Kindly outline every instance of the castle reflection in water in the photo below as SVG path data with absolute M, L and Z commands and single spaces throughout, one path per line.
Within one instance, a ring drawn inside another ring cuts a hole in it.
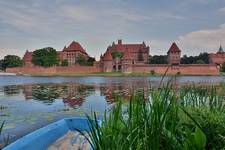
M 96 95 L 97 94 L 99 96 L 103 96 L 105 100 L 108 104 L 111 104 L 115 102 L 115 99 L 117 95 L 124 97 L 124 100 L 129 100 L 131 96 L 135 91 L 139 90 L 144 91 L 146 97 L 147 97 L 149 92 L 150 84 L 149 82 L 138 81 L 136 82 L 129 82 L 117 83 L 111 82 L 96 84 L 82 84 L 74 83 L 52 84 L 33 84 L 23 85 L 7 86 L 3 87 L 0 89 L 0 93 L 4 93 L 5 96 L 14 96 L 18 95 L 26 97 L 25 98 L 25 100 L 31 100 L 40 101 L 47 105 L 51 105 L 53 103 L 57 100 L 62 100 L 64 104 L 75 108 L 81 106 L 82 104 L 88 96 Z M 151 82 L 151 86 L 154 85 Z

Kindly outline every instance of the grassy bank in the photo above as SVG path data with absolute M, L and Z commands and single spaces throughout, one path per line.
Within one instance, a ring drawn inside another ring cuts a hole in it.
M 121 96 L 117 98 L 118 101 L 108 116 L 106 113 L 101 126 L 98 125 L 96 116 L 94 113 L 94 123 L 88 115 L 89 122 L 89 126 L 91 130 L 89 134 L 92 147 L 97 150 L 101 150 L 105 149 L 112 150 L 122 150 L 127 149 L 148 150 L 171 149 L 182 149 L 186 150 L 193 149 L 197 150 L 204 149 L 225 149 L 225 105 L 224 92 L 219 94 L 215 87 L 209 88 L 203 88 L 194 86 L 177 89 L 170 83 L 157 89 L 150 89 L 150 97 L 146 97 L 142 92 L 135 93 L 131 99 L 129 104 L 122 103 L 123 99 Z

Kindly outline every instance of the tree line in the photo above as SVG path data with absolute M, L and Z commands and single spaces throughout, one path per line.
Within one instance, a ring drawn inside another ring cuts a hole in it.
M 197 56 L 189 56 L 185 55 L 182 57 L 181 58 L 181 64 L 209 64 L 209 58 L 208 53 L 201 53 Z M 165 55 L 153 55 L 155 56 L 150 56 L 149 63 L 150 64 L 165 64 L 169 63 L 167 61 L 167 56 Z

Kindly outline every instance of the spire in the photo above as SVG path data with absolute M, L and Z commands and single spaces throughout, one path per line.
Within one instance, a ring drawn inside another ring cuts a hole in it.
M 220 47 L 217 53 L 220 54 L 225 53 L 223 50 L 222 46 L 220 44 Z

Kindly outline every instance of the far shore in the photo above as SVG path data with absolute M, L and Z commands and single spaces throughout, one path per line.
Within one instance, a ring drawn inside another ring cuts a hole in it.
M 161 74 L 155 73 L 156 74 L 148 73 L 129 73 L 113 72 L 99 72 L 97 73 L 66 73 L 48 74 L 44 73 L 40 74 L 18 74 L 16 75 L 32 76 L 36 77 L 40 76 L 41 77 L 48 76 L 46 77 L 57 76 L 55 77 L 60 76 L 77 77 L 85 76 L 89 76 L 106 77 L 151 77 L 149 76 L 153 77 L 162 76 L 165 74 Z M 215 75 L 206 75 L 208 74 L 202 75 L 189 75 L 181 74 L 177 74 L 176 76 L 217 76 Z M 166 76 L 175 76 L 176 75 L 171 74 L 167 74 Z M 225 73 L 220 73 L 222 74 L 218 75 L 219 76 L 225 76 Z

